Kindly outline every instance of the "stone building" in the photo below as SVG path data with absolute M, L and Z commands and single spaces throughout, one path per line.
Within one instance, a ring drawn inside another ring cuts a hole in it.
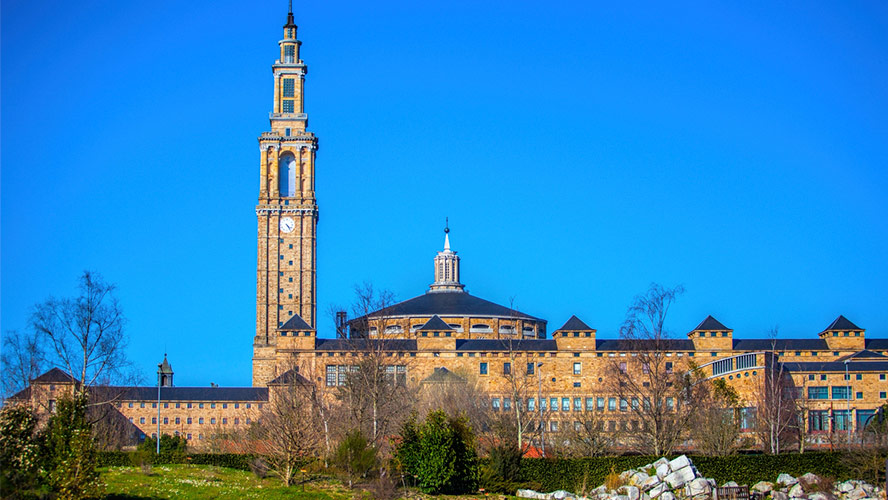
M 636 402 L 618 397 L 609 389 L 614 370 L 641 375 L 646 372 L 638 354 L 651 351 L 650 342 L 599 338 L 595 329 L 574 315 L 549 335 L 544 319 L 468 294 L 460 273 L 460 257 L 451 249 L 449 228 L 445 229 L 443 250 L 434 255 L 434 279 L 425 294 L 341 322 L 342 331 L 317 333 L 317 237 L 318 207 L 315 195 L 315 160 L 319 139 L 307 129 L 304 85 L 307 68 L 300 56 L 301 43 L 296 37 L 297 28 L 290 11 L 280 41 L 278 58 L 272 66 L 273 88 L 270 130 L 259 135 L 259 192 L 258 199 L 256 329 L 253 339 L 252 388 L 175 387 L 169 361 L 159 364 L 158 387 L 97 387 L 139 435 L 179 434 L 199 448 L 211 434 L 250 426 L 280 386 L 295 379 L 332 387 L 342 385 L 358 360 L 369 350 L 384 354 L 392 382 L 413 385 L 467 381 L 487 395 L 491 411 L 506 411 L 517 405 L 540 414 L 549 430 L 592 414 L 612 430 L 626 423 Z M 657 346 L 668 371 L 683 373 L 695 366 L 706 378 L 720 378 L 737 388 L 743 400 L 742 424 L 748 429 L 754 420 L 755 394 L 767 370 L 783 373 L 807 409 L 806 425 L 814 441 L 838 431 L 860 430 L 886 400 L 888 389 L 888 338 L 867 338 L 866 331 L 841 315 L 821 332 L 802 339 L 735 339 L 734 331 L 709 315 L 682 339 L 671 339 Z M 31 403 L 44 417 L 54 410 L 54 402 L 77 382 L 56 368 L 32 381 L 32 385 L 11 399 Z M 516 398 L 516 379 L 523 387 Z

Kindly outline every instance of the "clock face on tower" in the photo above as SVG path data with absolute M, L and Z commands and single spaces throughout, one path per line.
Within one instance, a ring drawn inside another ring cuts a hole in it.
M 293 231 L 295 227 L 295 223 L 293 219 L 289 217 L 285 217 L 280 220 L 279 226 L 281 231 L 285 233 L 289 233 Z

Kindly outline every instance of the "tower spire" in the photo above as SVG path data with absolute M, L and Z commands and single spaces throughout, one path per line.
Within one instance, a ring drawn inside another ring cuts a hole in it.
M 449 227 L 449 218 L 445 216 L 445 227 L 444 231 L 445 235 L 444 249 L 445 253 L 450 251 L 449 232 L 450 232 Z
M 445 235 L 444 248 L 442 251 L 438 252 L 434 260 L 435 266 L 435 278 L 434 282 L 430 287 L 430 291 L 434 292 L 447 291 L 462 291 L 465 286 L 460 283 L 459 276 L 459 258 L 456 252 L 451 250 L 449 238 L 449 218 L 445 218 L 445 226 L 444 231 Z
M 287 23 L 283 28 L 296 27 L 294 20 L 294 17 L 292 7 L 292 0 L 289 0 L 288 10 Z

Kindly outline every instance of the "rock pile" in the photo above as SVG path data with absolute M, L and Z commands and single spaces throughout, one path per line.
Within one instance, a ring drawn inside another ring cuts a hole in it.
M 716 498 L 717 484 L 713 479 L 701 476 L 688 457 L 683 455 L 671 461 L 661 458 L 651 464 L 622 472 L 619 477 L 621 486 L 613 490 L 602 484 L 584 497 L 562 490 L 549 493 L 541 493 L 531 490 L 518 490 L 515 496 L 540 500 L 702 500 Z M 775 482 L 762 481 L 749 488 L 750 494 L 766 500 L 885 500 L 885 493 L 880 489 L 862 481 L 850 480 L 832 485 L 815 475 L 809 473 L 797 478 L 781 472 Z M 722 486 L 737 487 L 737 483 L 731 481 Z

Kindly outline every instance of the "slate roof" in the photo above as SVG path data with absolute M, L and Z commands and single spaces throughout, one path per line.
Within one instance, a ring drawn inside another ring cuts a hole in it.
M 52 369 L 39 376 L 32 380 L 32 383 L 76 383 L 77 381 L 69 374 L 58 368 L 52 368 Z
M 289 385 L 293 384 L 304 385 L 308 385 L 310 382 L 303 376 L 294 369 L 290 369 L 285 372 L 268 383 L 268 385 Z
M 840 315 L 823 331 L 838 330 L 863 330 L 850 321 L 842 315 Z
M 421 381 L 422 384 L 433 383 L 464 383 L 465 379 L 461 377 L 444 367 L 436 367 L 431 375 Z
M 431 291 L 424 294 L 383 309 L 368 314 L 369 317 L 394 316 L 413 316 L 436 315 L 445 316 L 488 316 L 543 321 L 532 316 L 471 295 L 467 292 L 455 290 Z M 350 323 L 356 322 L 364 317 L 352 319 Z
M 572 315 L 562 327 L 557 330 L 560 331 L 583 331 L 594 330 L 586 324 L 575 315 Z
M 30 400 L 31 394 L 31 387 L 29 386 L 6 399 L 9 399 L 7 400 L 26 401 Z
M 865 348 L 869 350 L 877 350 L 888 351 L 888 338 L 875 338 L 869 339 L 865 339 Z
M 709 315 L 692 331 L 705 330 L 703 331 L 718 330 L 731 330 L 727 327 L 710 315 Z
M 363 338 L 341 339 L 316 339 L 316 350 L 323 351 L 358 351 L 370 349 L 381 349 L 385 351 L 417 351 L 416 339 L 367 339 Z M 379 343 L 384 344 L 379 347 Z
M 844 372 L 846 368 L 846 363 L 839 361 L 834 361 L 830 362 L 784 362 L 782 363 L 786 370 L 790 371 L 813 372 Z M 888 371 L 888 361 L 882 361 L 874 362 L 871 361 L 867 362 L 851 362 L 847 363 L 847 368 L 849 372 L 881 372 Z
M 159 371 L 163 374 L 173 374 L 173 371 L 169 362 L 168 361 L 166 354 L 159 368 Z
M 506 351 L 510 350 L 519 351 L 553 351 L 557 350 L 556 340 L 545 339 L 456 339 L 456 350 L 460 351 Z
M 600 351 L 628 351 L 649 350 L 655 347 L 654 341 L 641 339 L 637 340 L 609 339 L 596 339 L 596 349 Z M 661 339 L 661 346 L 663 350 L 678 351 L 694 351 L 694 346 L 693 341 L 689 339 L 670 339 Z
M 773 349 L 780 351 L 803 350 L 819 350 L 824 351 L 829 350 L 827 342 L 823 339 L 777 339 L 773 343 Z M 768 351 L 772 349 L 772 339 L 735 339 L 733 341 L 733 349 L 741 351 Z
M 449 331 L 454 330 L 436 314 L 423 325 L 423 326 L 418 329 L 421 331 Z
M 280 327 L 279 326 L 278 330 L 287 330 L 285 331 L 295 330 L 299 331 L 312 330 L 312 327 L 306 322 L 298 314 L 294 314 L 291 318 Z
M 852 360 L 853 361 L 867 360 L 871 361 L 876 360 L 888 360 L 888 356 L 883 355 L 883 354 L 865 349 L 843 357 L 839 358 L 838 361 Z
M 263 402 L 268 400 L 268 388 L 264 387 L 162 387 L 160 401 L 198 401 Z M 123 386 L 100 386 L 92 388 L 91 392 L 104 399 L 116 399 L 122 401 L 156 401 L 158 397 L 158 390 L 156 386 L 141 387 Z

